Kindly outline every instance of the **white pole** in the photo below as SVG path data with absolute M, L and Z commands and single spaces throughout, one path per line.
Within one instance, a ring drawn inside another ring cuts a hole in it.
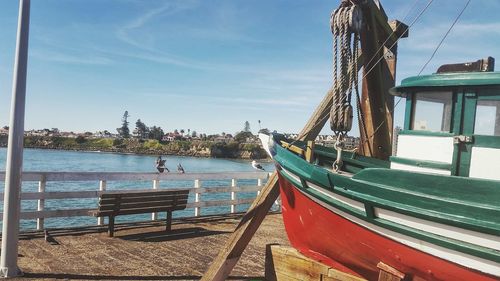
M 194 202 L 197 203 L 199 203 L 201 198 L 201 194 L 197 191 L 195 191 L 195 198 Z M 194 210 L 194 216 L 196 217 L 200 216 L 201 208 L 199 207 L 195 207 Z M 194 182 L 194 188 L 201 188 L 201 181 L 198 179 L 197 178 Z
M 26 84 L 28 51 L 30 0 L 19 0 L 19 13 L 17 39 L 16 54 L 14 65 L 13 83 L 9 134 L 6 167 L 3 222 L 1 251 L 0 264 L 0 272 L 3 277 L 14 277 L 20 275 L 21 272 L 17 265 L 18 249 L 19 220 L 20 216 L 20 196 L 22 173 L 23 145 L 25 108 Z
M 236 179 L 232 179 L 231 182 L 231 188 L 233 189 L 230 194 L 231 194 L 231 201 L 233 201 L 231 205 L 230 206 L 230 211 L 231 213 L 235 213 L 236 209 L 236 204 L 235 206 L 234 202 L 236 199 L 236 192 L 233 190 L 235 189 L 237 185 L 237 181 Z
M 107 181 L 105 180 L 100 180 L 99 183 L 99 191 L 106 191 L 107 185 Z M 97 222 L 98 226 L 102 226 L 104 223 L 104 217 L 98 217 Z
M 44 194 L 45 193 L 46 183 L 45 175 L 43 175 L 41 180 L 39 182 L 38 192 L 42 194 Z M 44 219 L 43 217 L 39 217 L 37 220 L 37 230 L 43 230 L 44 228 Z M 37 210 L 40 211 L 44 211 L 45 199 L 39 199 L 38 202 L 38 206 Z
M 161 182 L 157 179 L 153 180 L 153 189 L 155 190 L 159 189 L 160 183 Z M 152 219 L 153 221 L 158 219 L 158 213 L 154 212 L 156 213 L 152 213 Z

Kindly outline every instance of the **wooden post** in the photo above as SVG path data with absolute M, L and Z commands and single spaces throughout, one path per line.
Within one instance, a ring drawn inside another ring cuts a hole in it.
M 41 195 L 42 194 L 45 192 L 46 184 L 46 180 L 45 176 L 42 176 L 42 178 L 39 182 L 38 191 Z M 39 217 L 38 219 L 37 217 L 37 230 L 43 230 L 44 226 L 44 219 L 43 217 Z M 44 207 L 45 199 L 38 199 L 38 202 L 37 211 L 43 211 L 44 209 Z
M 195 191 L 195 203 L 199 203 L 201 198 L 201 194 L 197 191 Z M 200 216 L 200 214 L 201 208 L 198 206 L 194 208 L 194 215 L 195 217 Z M 194 182 L 194 188 L 201 188 L 201 181 L 198 179 L 197 178 Z
M 236 209 L 236 204 L 235 206 L 234 202 L 236 199 L 236 193 L 233 189 L 233 191 L 231 191 L 231 200 L 233 201 L 231 205 L 230 206 L 230 211 L 231 213 L 235 213 Z M 235 189 L 237 185 L 237 181 L 236 179 L 232 179 L 231 182 L 231 188 Z
M 159 189 L 159 187 L 160 183 L 158 179 L 154 179 L 156 180 L 153 180 L 153 190 Z M 153 221 L 158 219 L 158 213 L 154 212 L 153 214 L 152 212 L 152 219 Z
M 375 58 L 364 65 L 363 71 L 363 79 L 361 103 L 360 108 L 364 116 L 364 120 L 359 120 L 361 129 L 363 126 L 365 130 L 360 130 L 360 152 L 366 156 L 387 160 L 392 152 L 392 136 L 394 101 L 394 97 L 387 91 L 394 86 L 395 82 L 397 55 L 397 38 L 403 38 L 408 36 L 408 27 L 402 23 L 397 21 L 390 23 L 386 22 L 387 17 L 383 11 L 373 5 L 368 9 L 364 11 L 363 16 L 367 23 L 361 34 L 361 48 L 365 58 Z M 385 45 L 380 45 L 385 40 Z M 369 4 L 374 4 L 370 0 Z
M 405 274 L 386 264 L 382 262 L 380 262 L 376 265 L 379 269 L 379 274 L 378 281 L 399 281 L 404 280 L 406 276 Z
M 166 231 L 170 231 L 171 230 L 172 218 L 172 211 L 167 211 L 166 218 Z
M 107 184 L 106 180 L 100 180 L 99 183 L 99 191 L 105 191 L 106 189 Z M 101 226 L 104 224 L 104 217 L 98 217 L 97 219 L 97 223 L 100 227 Z
M 307 146 L 305 156 L 306 161 L 310 163 L 312 163 L 314 159 L 313 154 L 313 153 L 315 142 L 311 140 L 307 141 Z

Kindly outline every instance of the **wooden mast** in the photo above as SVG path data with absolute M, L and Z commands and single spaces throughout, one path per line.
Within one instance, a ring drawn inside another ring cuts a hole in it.
M 391 154 L 392 141 L 393 119 L 394 97 L 389 94 L 388 90 L 395 86 L 396 64 L 397 58 L 397 40 L 408 36 L 408 27 L 404 24 L 397 21 L 387 22 L 387 17 L 381 5 L 370 0 L 363 9 L 363 18 L 365 23 L 361 33 L 361 47 L 366 63 L 363 69 L 363 75 L 361 103 L 360 107 L 364 117 L 363 120 L 359 120 L 360 134 L 361 139 L 360 144 L 360 153 L 366 156 L 387 160 Z

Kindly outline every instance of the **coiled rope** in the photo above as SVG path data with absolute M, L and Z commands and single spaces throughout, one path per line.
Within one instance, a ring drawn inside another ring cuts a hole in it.
M 350 5 L 347 1 L 342 3 L 340 7 L 332 12 L 330 21 L 333 38 L 333 103 L 330 115 L 330 126 L 333 132 L 338 136 L 346 134 L 352 128 L 353 111 L 351 103 L 351 99 L 353 88 L 358 96 L 358 66 L 357 61 L 359 53 L 359 34 L 361 27 L 360 19 L 361 15 L 361 9 L 356 5 Z

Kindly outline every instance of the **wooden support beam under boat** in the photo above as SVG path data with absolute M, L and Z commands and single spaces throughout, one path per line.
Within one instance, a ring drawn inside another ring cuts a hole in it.
M 305 158 L 307 162 L 312 163 L 314 160 L 314 156 L 313 154 L 315 143 L 313 140 L 309 140 L 308 142 L 307 140 L 307 145 L 305 154 Z
M 299 155 L 304 157 L 306 154 L 306 153 L 303 149 L 299 147 L 284 141 L 281 141 L 281 146 Z
M 276 172 L 274 172 L 247 212 L 243 217 L 235 231 L 231 235 L 225 245 L 221 250 L 201 279 L 201 281 L 219 281 L 226 280 L 232 270 L 238 261 L 241 255 L 265 217 L 265 216 L 279 195 L 279 190 L 278 177 Z M 329 115 L 332 102 L 332 95 L 330 90 L 316 109 L 299 135 L 299 140 L 314 140 L 322 129 Z
M 231 235 L 225 245 L 221 250 L 201 279 L 203 281 L 219 281 L 226 280 L 229 275 L 241 256 L 241 255 L 253 236 L 267 214 L 269 210 L 279 195 L 278 177 L 276 172 L 274 172 L 261 192 L 254 201 L 248 211 L 244 216 L 235 230 Z
M 295 249 L 287 246 L 275 245 L 270 244 L 266 246 L 265 279 L 267 281 L 281 281 L 285 280 L 290 281 L 300 281 L 305 280 L 316 281 L 366 281 L 366 279 L 347 273 L 348 269 L 344 268 L 341 270 L 331 267 L 307 257 L 303 255 Z
M 380 269 L 379 274 L 378 281 L 400 281 L 405 279 L 406 275 L 403 273 L 386 264 L 382 262 L 379 262 L 376 266 Z

